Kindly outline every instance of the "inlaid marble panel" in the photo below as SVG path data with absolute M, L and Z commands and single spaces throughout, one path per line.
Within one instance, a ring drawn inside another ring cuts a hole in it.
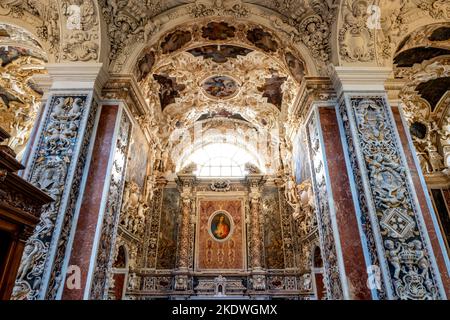
M 243 231 L 244 223 L 243 205 L 241 200 L 199 200 L 198 224 L 197 231 L 198 232 L 196 256 L 196 270 L 241 270 L 245 268 L 244 257 L 245 259 L 244 229 Z

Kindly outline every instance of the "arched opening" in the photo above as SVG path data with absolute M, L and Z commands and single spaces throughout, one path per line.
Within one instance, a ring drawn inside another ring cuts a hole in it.
M 197 165 L 197 169 L 194 173 L 199 177 L 220 178 L 242 178 L 249 173 L 245 166 L 249 163 L 259 167 L 258 160 L 242 147 L 227 143 L 214 143 L 202 147 L 194 151 L 187 159 L 186 163 L 194 163 Z
M 112 277 L 113 285 L 110 285 L 110 296 L 114 300 L 122 300 L 125 293 L 126 286 L 128 273 L 128 259 L 129 261 L 128 251 L 124 245 L 120 245 L 118 249 L 117 255 L 115 260 L 113 264 Z
M 424 26 L 414 31 L 403 39 L 394 58 L 394 72 L 397 78 L 402 79 L 404 85 L 398 94 L 402 101 L 404 114 L 407 120 L 413 144 L 415 148 L 418 163 L 423 173 L 429 192 L 430 197 L 438 217 L 440 228 L 448 251 L 450 247 L 450 212 L 445 200 L 448 195 L 450 164 L 450 141 L 449 137 L 450 121 L 450 47 L 448 43 L 450 27 L 448 23 L 438 23 Z
M 324 274 L 323 266 L 323 262 L 320 247 L 316 246 L 313 251 L 312 268 L 313 275 L 314 279 L 314 288 L 315 294 L 318 300 L 322 300 L 326 298 L 326 290 L 325 286 L 323 272 Z

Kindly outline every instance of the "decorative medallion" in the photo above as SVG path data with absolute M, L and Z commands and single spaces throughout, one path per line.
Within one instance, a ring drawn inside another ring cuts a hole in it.
M 233 221 L 230 215 L 226 211 L 220 210 L 212 214 L 209 220 L 208 226 L 208 230 L 212 238 L 217 241 L 225 241 L 232 235 L 233 229 Z
M 210 186 L 210 187 L 212 191 L 223 192 L 229 191 L 231 189 L 230 182 L 229 180 L 215 180 Z
M 237 93 L 238 85 L 235 80 L 227 76 L 214 76 L 205 80 L 202 85 L 203 90 L 208 94 L 206 95 L 216 98 L 228 98 L 233 96 Z

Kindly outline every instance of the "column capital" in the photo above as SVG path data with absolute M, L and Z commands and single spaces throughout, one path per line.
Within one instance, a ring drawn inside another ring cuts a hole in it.
M 93 89 L 100 95 L 102 87 L 106 82 L 108 78 L 108 74 L 102 63 L 56 63 L 52 64 L 47 64 L 46 67 L 49 75 L 53 82 L 52 83 L 51 89 L 56 90 L 80 90 Z
M 399 106 L 402 102 L 402 100 L 399 95 L 401 91 L 405 86 L 408 80 L 404 79 L 400 79 L 390 78 L 385 82 L 385 89 L 387 93 L 388 99 L 389 102 L 391 106 Z
M 42 100 L 46 100 L 48 98 L 48 94 L 52 85 L 53 82 L 51 77 L 47 74 L 36 74 L 32 76 L 33 80 L 43 93 Z
M 331 78 L 336 91 L 340 96 L 345 91 L 351 91 L 355 92 L 362 91 L 366 92 L 381 91 L 385 91 L 385 82 L 391 73 L 393 69 L 384 67 L 357 67 L 331 66 Z
M 332 101 L 336 99 L 336 93 L 333 87 L 333 84 L 329 77 L 305 77 L 301 85 L 300 89 L 293 107 L 288 113 L 292 115 L 296 118 L 300 117 L 303 114 L 307 114 L 312 102 L 317 101 Z

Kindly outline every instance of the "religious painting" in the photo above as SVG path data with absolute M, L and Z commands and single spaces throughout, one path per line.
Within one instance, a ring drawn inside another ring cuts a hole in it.
M 164 54 L 173 52 L 181 48 L 189 42 L 190 42 L 192 38 L 192 34 L 188 31 L 177 30 L 177 31 L 171 33 L 167 35 L 161 45 L 162 51 Z
M 202 86 L 204 90 L 207 94 L 216 98 L 225 98 L 233 96 L 237 92 L 238 86 L 236 82 L 232 78 L 225 76 L 214 76 L 205 80 Z
M 247 39 L 257 47 L 261 49 L 266 52 L 274 52 L 278 49 L 278 45 L 277 41 L 275 41 L 270 33 L 264 31 L 260 28 L 255 28 L 253 29 L 248 31 L 247 34 Z
M 443 41 L 450 40 L 450 27 L 444 26 L 442 26 L 434 30 L 428 38 L 431 41 Z
M 177 84 L 176 78 L 165 75 L 153 74 L 153 78 L 158 82 L 160 86 L 159 97 L 162 110 L 164 110 L 166 106 L 171 105 L 169 104 L 175 103 L 175 98 L 180 97 L 180 92 L 184 90 L 187 87 L 183 84 Z
M 217 63 L 223 63 L 229 60 L 227 58 L 237 58 L 238 55 L 245 56 L 249 53 L 253 51 L 253 50 L 242 47 L 231 45 L 209 45 L 195 48 L 186 51 L 196 57 L 201 56 L 205 59 L 210 59 Z
M 210 22 L 206 26 L 202 28 L 202 37 L 211 40 L 225 40 L 227 39 L 235 36 L 235 27 L 231 26 L 228 23 L 224 22 Z
M 271 78 L 267 78 L 264 85 L 260 87 L 257 87 L 258 91 L 262 93 L 263 97 L 267 98 L 267 102 L 272 104 L 276 106 L 277 108 L 281 110 L 282 103 L 283 99 L 282 84 L 288 79 L 285 77 L 281 77 L 275 74 Z
M 131 137 L 131 143 L 128 162 L 127 165 L 127 176 L 126 180 L 135 182 L 139 187 L 142 193 L 144 187 L 144 183 L 147 171 L 148 156 L 149 150 L 149 146 L 147 141 L 144 135 L 139 127 L 135 126 L 133 129 Z
M 212 215 L 211 214 L 210 228 L 209 226 L 210 233 L 215 240 L 222 241 L 226 240 L 231 234 L 232 230 L 232 222 L 231 218 L 227 212 L 223 211 L 219 211 Z
M 294 79 L 299 83 L 301 83 L 305 74 L 305 68 L 303 62 L 296 58 L 292 53 L 288 52 L 285 55 L 285 59 L 289 69 Z
M 3 67 L 15 60 L 21 57 L 25 57 L 29 56 L 42 60 L 42 61 L 46 61 L 44 57 L 40 54 L 35 51 L 35 50 L 18 47 L 7 46 L 3 46 L 1 47 L 0 48 L 0 62 Z
M 179 200 L 180 196 L 179 191 L 175 188 L 165 188 L 163 192 L 163 201 L 161 213 L 160 228 L 158 243 L 157 264 L 157 269 L 172 269 L 176 267 L 176 254 L 177 248 L 178 226 L 177 221 L 181 211 L 179 204 Z
M 155 62 L 155 55 L 154 51 L 148 51 L 144 53 L 144 54 L 138 61 L 137 65 L 136 66 L 136 77 L 138 82 L 147 77 L 147 76 L 150 72 Z
M 205 198 L 200 199 L 197 207 L 198 213 L 196 250 L 195 257 L 195 267 L 197 271 L 211 271 L 226 270 L 241 271 L 245 270 L 246 249 L 245 244 L 245 223 L 243 199 L 229 199 L 219 198 L 217 199 Z
M 264 241 L 265 257 L 266 269 L 280 269 L 284 268 L 284 262 L 283 239 L 281 227 L 281 218 L 279 205 L 278 192 L 278 188 L 270 188 L 266 187 L 263 191 L 262 198 L 262 211 L 264 219 Z

